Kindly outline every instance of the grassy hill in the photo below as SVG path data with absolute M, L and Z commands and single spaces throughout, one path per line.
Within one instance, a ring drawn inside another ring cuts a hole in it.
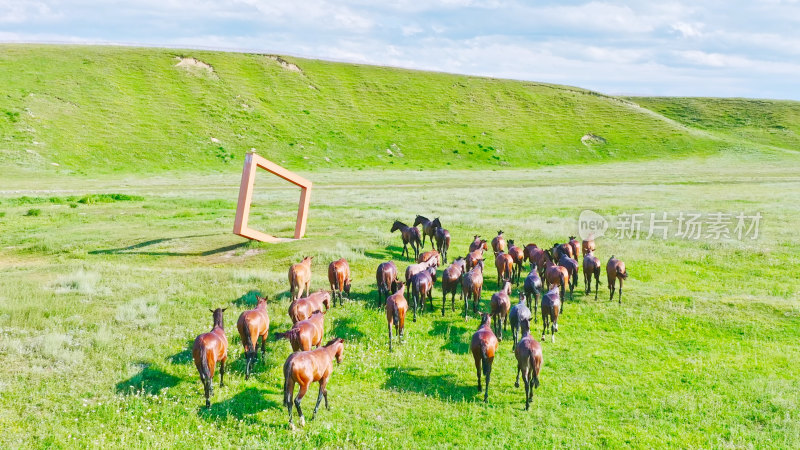
M 704 111 L 700 123 L 672 114 L 672 107 L 652 99 L 640 99 L 643 104 L 671 117 L 656 114 L 629 101 L 573 87 L 241 53 L 92 46 L 2 45 L 0 49 L 0 165 L 11 167 L 92 174 L 115 172 L 152 172 L 192 168 L 201 171 L 238 171 L 243 154 L 253 147 L 266 156 L 295 169 L 327 167 L 452 168 L 517 167 L 704 154 L 753 146 L 738 139 L 751 134 L 729 137 L 704 131 L 728 128 L 715 117 L 715 104 L 692 99 L 690 111 Z M 761 103 L 766 111 L 778 104 L 785 111 L 782 132 L 757 142 L 780 146 L 797 146 L 798 103 Z M 603 138 L 581 142 L 588 133 Z

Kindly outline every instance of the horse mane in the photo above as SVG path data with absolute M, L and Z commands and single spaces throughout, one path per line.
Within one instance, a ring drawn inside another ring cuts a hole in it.
M 332 339 L 325 344 L 324 347 L 327 347 L 331 345 L 340 341 L 343 342 L 343 339 L 339 337 L 336 337 Z

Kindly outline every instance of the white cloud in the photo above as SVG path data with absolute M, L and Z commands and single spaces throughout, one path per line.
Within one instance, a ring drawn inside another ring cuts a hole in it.
M 670 27 L 674 30 L 679 33 L 685 38 L 691 38 L 698 37 L 702 36 L 702 32 L 703 24 L 699 23 L 692 24 L 683 22 L 677 22 Z

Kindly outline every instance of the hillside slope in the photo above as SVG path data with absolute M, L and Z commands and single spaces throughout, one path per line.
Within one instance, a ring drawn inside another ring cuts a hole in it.
M 541 165 L 702 154 L 742 146 L 740 142 L 696 132 L 626 101 L 571 87 L 252 54 L 92 46 L 0 45 L 0 166 L 92 174 L 114 172 L 156 172 L 168 170 L 239 170 L 243 154 L 253 147 L 267 157 L 295 169 L 341 166 L 411 168 L 529 167 Z M 603 139 L 581 140 L 587 133 Z

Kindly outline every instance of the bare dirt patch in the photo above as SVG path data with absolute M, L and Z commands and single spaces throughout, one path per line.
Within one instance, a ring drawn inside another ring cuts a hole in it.
M 285 60 L 279 56 L 275 55 L 264 55 L 268 58 L 272 60 L 277 62 L 283 69 L 293 72 L 300 73 L 302 74 L 303 72 L 301 68 L 295 64 Z
M 582 136 L 581 141 L 584 145 L 589 146 L 595 144 L 603 144 L 607 143 L 607 140 L 601 136 L 590 133 L 588 133 Z
M 175 65 L 176 67 L 180 67 L 186 70 L 187 72 L 195 74 L 205 74 L 216 78 L 216 74 L 212 66 L 207 63 L 192 57 L 175 57 L 178 61 Z

